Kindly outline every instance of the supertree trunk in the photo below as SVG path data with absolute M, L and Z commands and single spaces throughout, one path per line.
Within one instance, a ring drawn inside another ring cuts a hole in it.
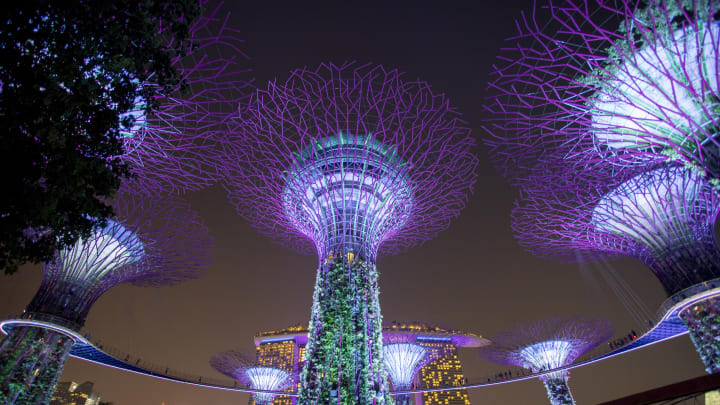
M 711 374 L 720 372 L 720 341 L 717 336 L 720 336 L 720 298 L 713 298 L 695 305 L 687 309 L 679 315 L 689 330 L 690 336 L 702 360 L 706 367 L 706 371 Z
M 30 327 L 15 327 L 5 338 L 0 345 L 0 404 L 6 405 L 17 404 L 48 404 L 71 348 L 73 344 L 73 340 L 63 334 L 42 328 Z
M 400 395 L 396 395 L 394 398 L 395 405 L 412 405 L 411 395 L 407 394 L 402 394 Z
M 688 232 L 688 236 L 682 239 L 678 238 L 674 241 L 668 241 L 669 247 L 661 251 L 642 253 L 638 254 L 638 259 L 648 266 L 660 281 L 668 295 L 672 295 L 682 290 L 709 280 L 720 278 L 720 253 L 712 233 L 705 232 L 701 235 L 697 232 Z
M 556 376 L 552 375 L 543 381 L 550 401 L 552 405 L 574 405 L 575 403 L 567 383 L 567 376 Z
M 393 402 L 389 397 L 382 359 L 382 341 L 381 328 L 382 322 L 378 297 L 377 272 L 372 262 L 347 254 L 328 259 L 319 269 L 316 283 L 306 356 L 307 360 L 301 375 L 301 388 L 298 404 L 385 404 Z

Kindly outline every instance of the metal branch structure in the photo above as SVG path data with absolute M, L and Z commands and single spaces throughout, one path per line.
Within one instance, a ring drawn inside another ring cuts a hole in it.
M 197 19 L 190 27 L 188 35 L 189 51 L 187 55 L 178 55 L 173 60 L 173 67 L 177 70 L 181 84 L 168 92 L 151 82 L 138 84 L 139 91 L 146 96 L 138 96 L 132 110 L 120 118 L 130 118 L 132 123 L 121 131 L 125 153 L 120 157 L 138 177 L 138 181 L 146 188 L 176 192 L 199 189 L 212 184 L 221 178 L 219 167 L 222 141 L 228 132 L 233 130 L 232 118 L 236 116 L 238 103 L 250 93 L 251 81 L 243 42 L 239 31 L 229 26 L 227 22 L 229 15 L 220 12 L 220 4 Z M 145 111 L 148 101 L 150 97 L 156 107 L 149 116 Z
M 714 234 L 714 225 L 720 211 L 720 197 L 707 180 L 696 172 L 682 167 L 672 166 L 656 168 L 613 183 L 593 184 L 596 179 L 582 179 L 582 173 L 564 174 L 557 171 L 546 172 L 534 184 L 525 186 L 523 197 L 513 212 L 513 227 L 519 243 L 538 256 L 571 261 L 581 258 L 588 259 L 602 255 L 607 256 L 625 255 L 633 257 L 648 265 L 670 296 L 693 285 L 720 277 L 720 254 Z
M 93 303 L 105 292 L 117 284 L 128 283 L 139 286 L 154 286 L 169 285 L 199 276 L 211 261 L 211 240 L 200 218 L 185 202 L 173 197 L 151 197 L 122 188 L 114 205 L 118 216 L 102 228 L 97 228 L 89 237 L 81 239 L 73 246 L 58 252 L 52 262 L 45 264 L 41 286 L 22 316 L 29 320 L 38 319 L 75 331 L 80 330 Z M 45 405 L 49 401 L 70 349 L 74 343 L 72 338 L 56 330 L 40 327 L 23 326 L 14 328 L 0 344 L 0 401 L 4 404 L 36 403 Z
M 214 355 L 210 361 L 211 366 L 221 373 L 240 382 L 250 388 L 259 390 L 270 391 L 280 391 L 294 384 L 295 380 L 294 376 L 289 372 L 279 368 L 260 365 L 256 362 L 250 360 L 244 355 L 237 351 L 231 350 Z M 273 392 L 253 393 L 253 398 L 256 405 L 270 405 L 278 394 Z
M 493 156 L 506 175 L 523 188 L 523 200 L 514 212 L 514 227 L 521 244 L 542 255 L 574 259 L 604 254 L 633 256 L 648 265 L 669 294 L 720 277 L 720 255 L 713 230 L 718 215 L 720 186 L 719 71 L 720 24 L 717 20 L 720 3 L 711 0 L 690 1 L 620 0 L 609 2 L 590 0 L 563 0 L 535 8 L 531 17 L 524 17 L 518 24 L 520 31 L 504 53 L 489 87 L 494 90 L 487 108 L 492 116 L 490 127 Z M 712 326 L 720 318 L 719 303 L 707 302 L 692 311 L 685 311 L 682 316 L 709 372 L 720 372 L 720 331 Z
M 385 335 L 383 348 L 384 364 L 395 391 L 408 390 L 412 388 L 412 384 L 420 369 L 430 362 L 432 358 L 433 349 L 422 346 L 416 342 L 414 337 L 403 335 Z M 399 394 L 394 397 L 396 405 L 411 405 L 411 396 L 408 394 Z
M 626 179 L 610 182 L 608 174 L 595 170 L 571 175 L 551 169 L 540 175 L 542 179 L 526 185 L 524 197 L 513 212 L 513 226 L 519 243 L 537 255 L 571 261 L 596 257 L 623 255 L 633 257 L 644 263 L 660 281 L 669 296 L 701 283 L 720 278 L 720 253 L 714 233 L 714 225 L 720 213 L 720 195 L 705 177 L 696 171 L 678 166 L 661 166 Z M 681 317 L 689 328 L 691 336 L 709 372 L 720 371 L 720 346 L 717 342 L 717 328 L 712 326 L 720 314 L 713 309 L 718 307 L 717 303 L 709 302 L 699 306 L 703 310 L 685 311 Z M 692 314 L 706 314 L 701 319 Z
M 620 0 L 612 2 L 589 0 L 560 0 L 538 8 L 518 21 L 519 34 L 509 39 L 490 85 L 493 92 L 488 107 L 494 117 L 488 129 L 500 137 L 489 142 L 495 149 L 495 157 L 508 175 L 518 177 L 551 147 L 562 148 L 569 157 L 579 150 L 595 150 L 593 159 L 625 167 L 644 166 L 650 163 L 677 161 L 709 175 L 717 186 L 720 175 L 720 104 L 718 59 L 720 43 L 720 24 L 717 20 L 719 4 L 712 0 L 687 1 L 675 0 Z
M 479 353 L 483 358 L 496 363 L 521 367 L 529 369 L 534 373 L 557 369 L 571 364 L 579 357 L 610 338 L 614 332 L 614 327 L 606 320 L 589 318 L 552 318 L 547 320 L 534 322 L 509 329 L 491 338 L 491 344 L 480 349 Z M 569 378 L 567 371 L 558 371 L 545 374 L 540 377 L 545 386 L 552 405 L 566 405 L 575 403 L 567 383 Z
M 279 238 L 281 242 L 304 252 L 316 251 L 319 261 L 305 365 L 301 378 L 300 403 L 350 402 L 383 404 L 389 400 L 382 354 L 381 318 L 375 262 L 378 255 L 393 253 L 428 240 L 449 225 L 450 220 L 459 214 L 476 179 L 477 157 L 471 152 L 475 144 L 467 126 L 450 106 L 446 96 L 433 94 L 428 83 L 402 80 L 401 73 L 378 66 L 347 64 L 322 64 L 316 70 L 303 69 L 295 70 L 285 82 L 273 81 L 241 109 L 242 132 L 228 146 L 228 193 L 238 212 L 263 233 Z

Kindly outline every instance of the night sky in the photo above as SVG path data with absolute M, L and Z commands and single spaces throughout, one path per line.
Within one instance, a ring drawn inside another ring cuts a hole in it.
M 632 259 L 585 265 L 552 263 L 532 256 L 515 243 L 510 228 L 510 213 L 516 193 L 490 164 L 485 147 L 479 147 L 479 178 L 467 207 L 445 232 L 421 246 L 399 255 L 379 258 L 381 301 L 384 320 L 420 320 L 473 332 L 489 337 L 517 323 L 559 315 L 601 316 L 614 322 L 618 336 L 639 328 L 639 322 L 651 319 L 666 296 L 651 272 Z M 482 105 L 487 79 L 505 38 L 514 34 L 514 19 L 530 7 L 531 0 L 505 0 L 496 2 L 399 2 L 389 5 L 348 6 L 335 2 L 309 6 L 289 1 L 250 5 L 227 1 L 231 24 L 243 32 L 258 86 L 275 77 L 285 79 L 292 68 L 352 60 L 377 63 L 406 72 L 405 78 L 427 80 L 436 92 L 445 92 L 479 139 L 484 138 Z M 174 287 L 151 289 L 121 285 L 104 294 L 91 310 L 86 326 L 93 338 L 152 362 L 190 373 L 222 379 L 207 363 L 213 354 L 230 349 L 253 349 L 252 337 L 258 332 L 308 322 L 317 258 L 297 254 L 259 235 L 234 213 L 221 186 L 188 195 L 194 207 L 203 215 L 215 241 L 215 261 L 204 277 Z M 572 371 L 570 385 L 578 403 L 585 404 L 608 400 L 705 374 L 688 336 L 683 337 Z M 60 381 L 92 381 L 104 400 L 123 405 L 247 404 L 248 395 L 200 388 L 129 374 L 70 358 Z M 535 380 L 470 391 L 472 404 L 548 404 L 542 383 Z M 0 278 L 0 315 L 20 313 L 40 284 L 41 266 L 24 266 L 17 275 Z M 469 381 L 483 381 L 486 375 L 508 369 L 480 359 L 474 350 L 460 352 Z

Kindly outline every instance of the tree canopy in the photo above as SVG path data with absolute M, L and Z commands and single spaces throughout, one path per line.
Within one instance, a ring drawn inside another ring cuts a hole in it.
M 0 127 L 3 133 L 0 149 L 0 166 L 3 172 L 0 196 L 0 265 L 8 275 L 27 262 L 37 263 L 49 260 L 55 250 L 71 244 L 113 215 L 109 202 L 122 180 L 130 175 L 130 170 L 122 160 L 123 142 L 137 119 L 155 108 L 148 92 L 140 83 L 153 82 L 153 92 L 168 90 L 181 84 L 172 63 L 173 57 L 187 53 L 188 26 L 200 15 L 200 5 L 194 0 L 80 0 L 50 1 L 24 0 L 2 5 L 3 27 L 0 31 Z

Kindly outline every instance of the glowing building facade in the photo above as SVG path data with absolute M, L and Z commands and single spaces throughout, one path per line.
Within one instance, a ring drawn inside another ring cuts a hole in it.
M 535 373 L 556 369 L 571 364 L 580 356 L 610 338 L 614 330 L 608 321 L 597 319 L 555 318 L 515 327 L 493 337 L 491 344 L 480 349 L 481 356 L 496 363 L 517 366 L 529 369 Z M 544 374 L 540 377 L 546 388 L 551 405 L 570 405 L 575 403 L 567 383 L 569 376 L 567 371 L 558 371 Z
M 129 283 L 139 286 L 156 286 L 173 284 L 200 275 L 209 263 L 211 239 L 197 214 L 185 203 L 175 198 L 154 198 L 134 194 L 134 190 L 122 189 L 114 206 L 118 216 L 104 227 L 98 227 L 90 237 L 80 240 L 73 246 L 57 252 L 53 261 L 45 264 L 41 286 L 21 317 L 28 321 L 28 326 L 14 326 L 0 344 L 0 401 L 4 404 L 47 404 L 74 341 L 63 329 L 79 332 L 93 303 L 106 291 L 119 283 Z
M 464 385 L 466 381 L 458 355 L 458 347 L 479 347 L 489 344 L 487 340 L 473 334 L 456 330 L 450 330 L 419 322 L 393 322 L 383 328 L 384 342 L 389 343 L 413 342 L 426 352 L 427 358 L 422 360 L 422 365 L 409 382 L 403 381 L 403 388 L 393 385 L 393 390 L 432 388 L 451 386 L 455 387 Z M 285 329 L 260 333 L 255 338 L 257 358 L 255 363 L 282 368 L 289 372 L 301 372 L 305 360 L 304 355 L 307 342 L 307 328 L 297 325 Z M 418 394 L 411 394 L 410 400 L 414 399 L 415 405 L 458 405 L 471 404 L 467 390 L 457 390 Z M 294 405 L 298 403 L 296 398 L 277 396 L 272 405 Z M 254 405 L 251 398 L 250 405 Z
M 318 267 L 304 368 L 301 374 L 300 399 L 302 403 L 350 402 L 383 404 L 388 400 L 388 385 L 382 358 L 381 316 L 375 263 L 379 254 L 393 252 L 429 239 L 446 227 L 459 212 L 475 179 L 476 157 L 470 152 L 474 143 L 467 128 L 442 95 L 433 94 L 425 82 L 402 82 L 399 72 L 369 65 L 359 66 L 350 63 L 341 65 L 323 64 L 315 70 L 296 70 L 285 83 L 272 82 L 241 107 L 240 129 L 226 147 L 229 178 L 227 185 L 230 199 L 253 226 L 302 250 L 315 252 L 318 257 Z
M 99 405 L 101 397 L 99 393 L 94 390 L 94 383 L 87 381 L 79 385 L 77 382 L 61 382 L 57 383 L 55 390 L 50 401 L 50 405 Z

